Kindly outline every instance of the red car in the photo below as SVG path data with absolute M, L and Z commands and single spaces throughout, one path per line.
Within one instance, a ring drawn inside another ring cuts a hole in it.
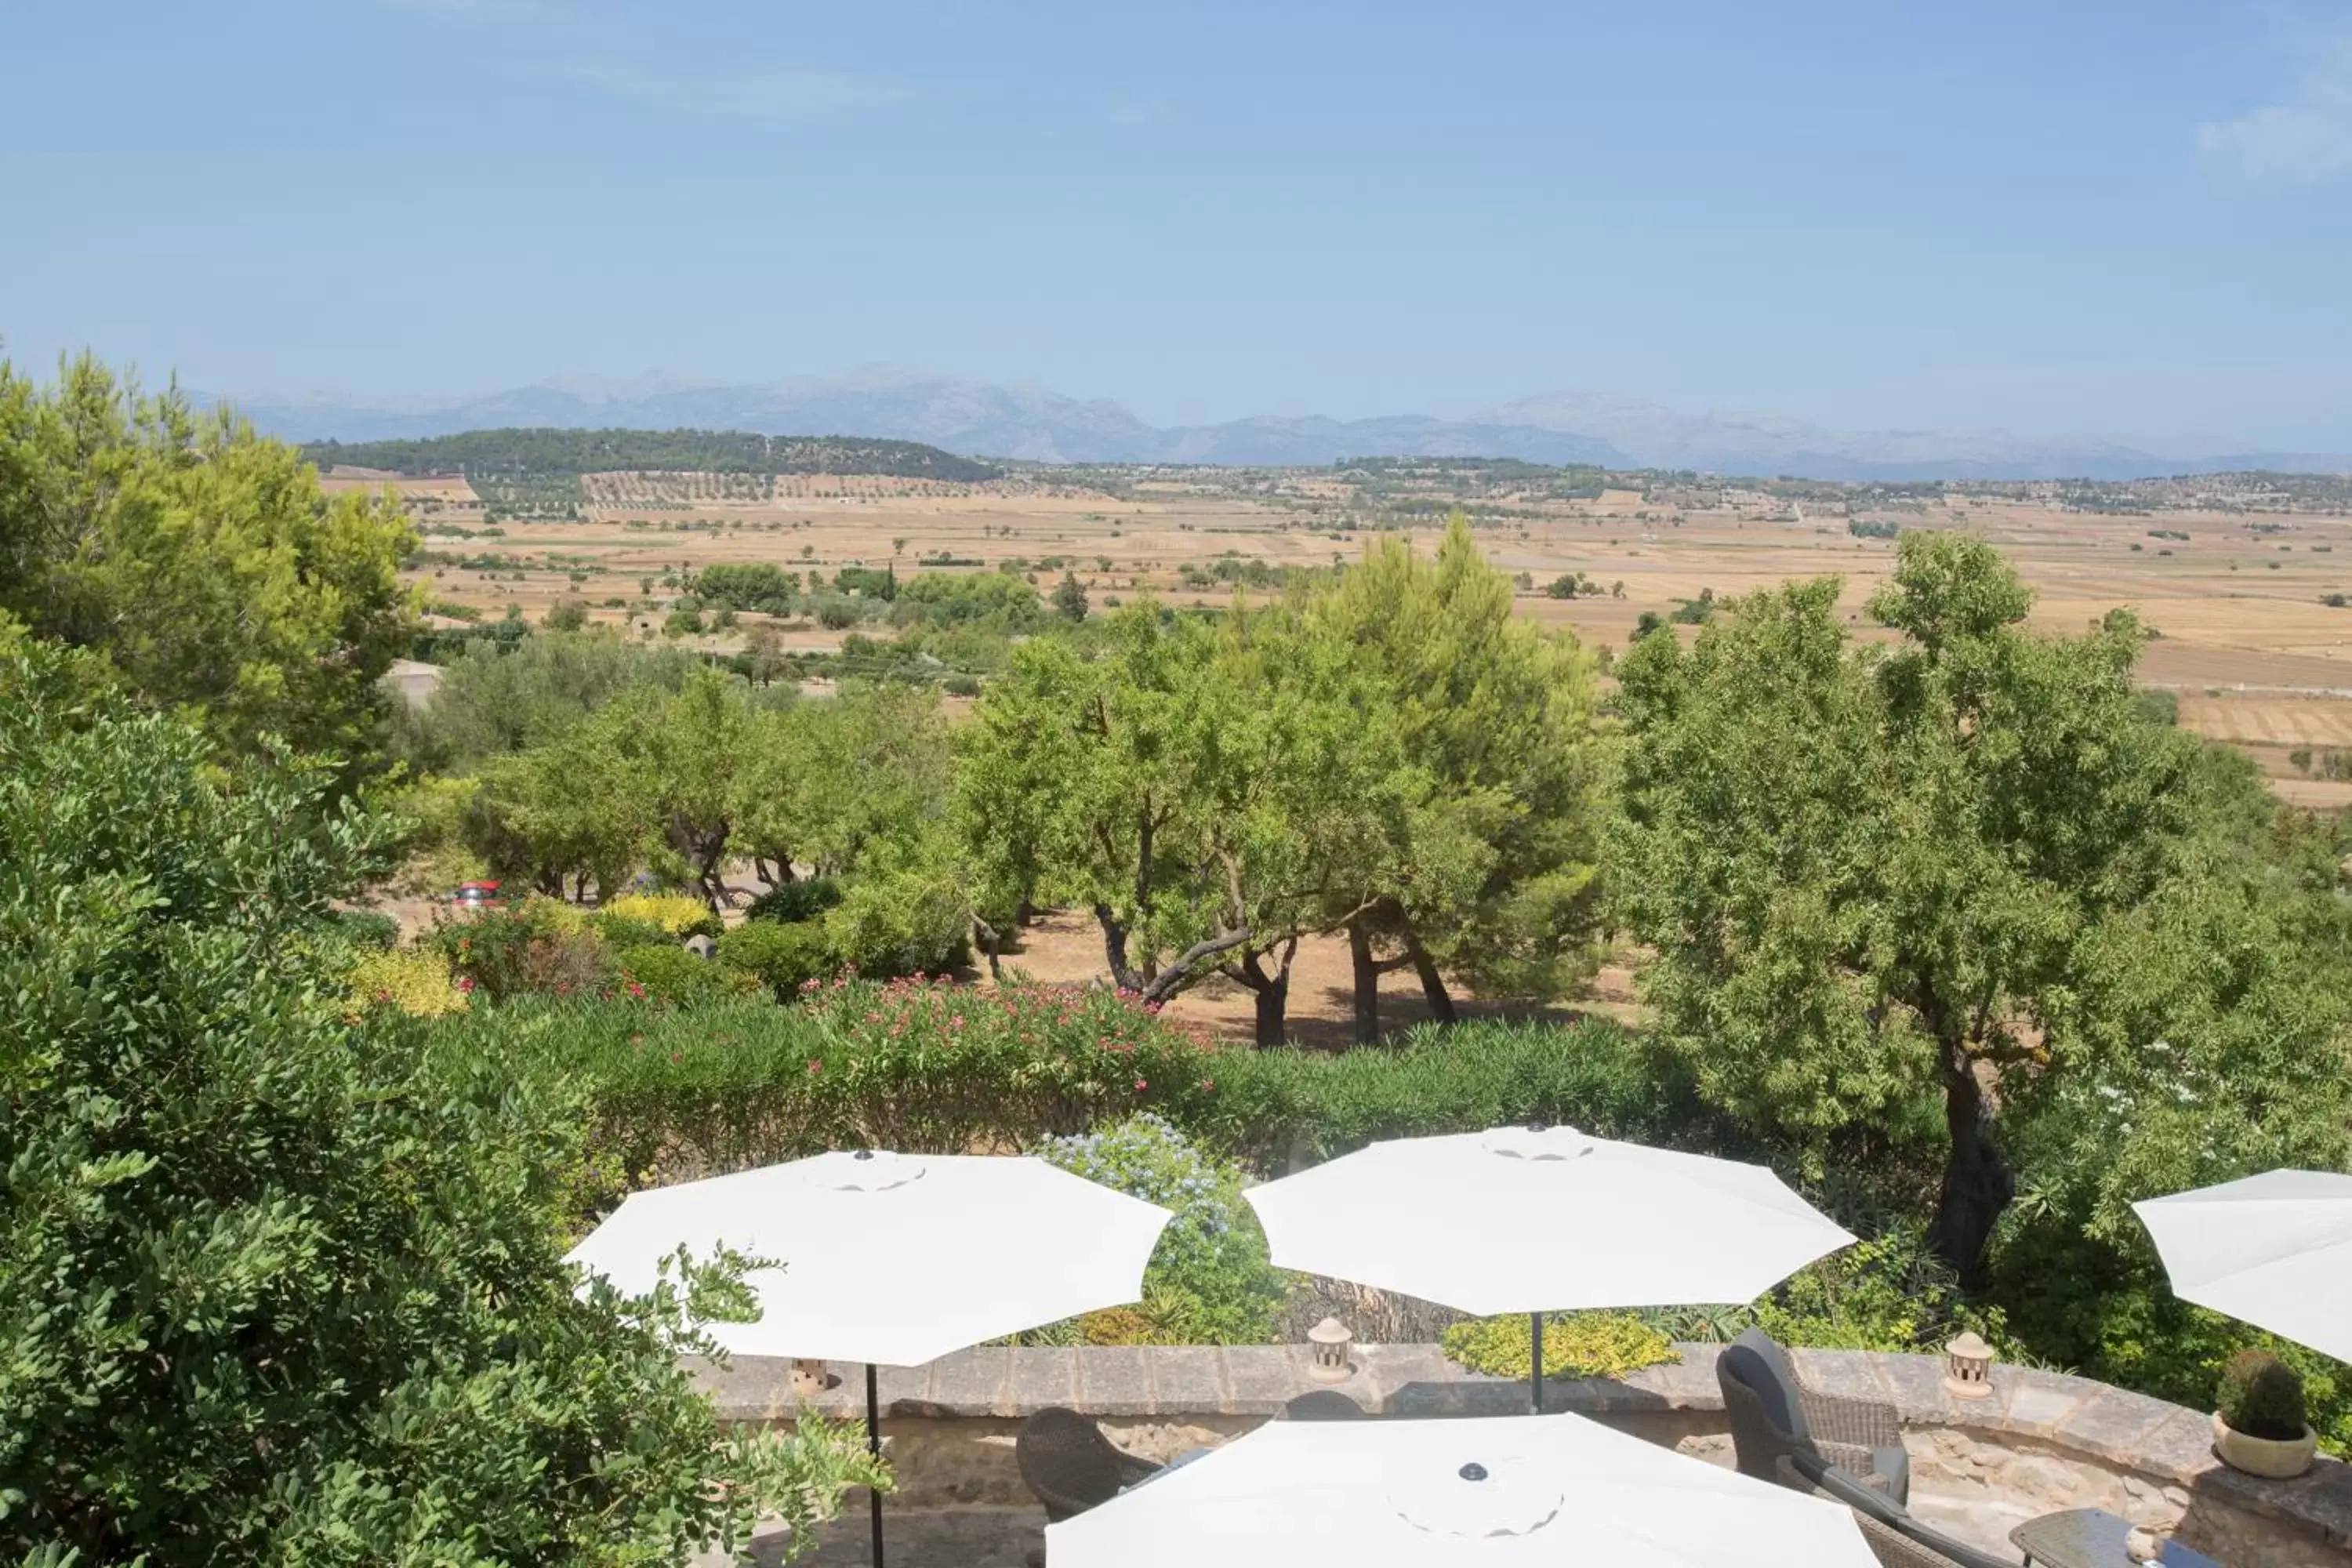
M 451 903 L 460 908 L 476 909 L 487 907 L 497 902 L 500 883 L 494 880 L 483 881 L 470 881 L 460 885 L 450 897 Z

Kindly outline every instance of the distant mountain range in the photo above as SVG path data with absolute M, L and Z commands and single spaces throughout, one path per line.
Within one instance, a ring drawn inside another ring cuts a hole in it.
M 1494 405 L 1461 421 L 1406 415 L 1353 420 L 1266 415 L 1205 426 L 1153 427 L 1117 403 L 895 369 L 868 369 L 843 376 L 720 386 L 657 379 L 617 384 L 550 383 L 475 398 L 368 402 L 317 397 L 289 401 L 231 399 L 263 430 L 295 441 L 404 439 L 510 426 L 733 430 L 772 435 L 848 436 L 918 441 L 977 457 L 1054 463 L 1145 462 L 1308 467 L 1361 456 L 1496 457 L 1549 464 L 1591 463 L 1616 468 L 1657 468 L 1851 480 L 1963 479 L 2122 479 L 2249 468 L 2352 474 L 2352 455 L 2302 453 L 2162 454 L 2095 439 L 2030 439 L 1993 429 L 1840 431 L 1779 412 L 1717 410 L 1696 416 L 1616 394 L 1555 393 Z

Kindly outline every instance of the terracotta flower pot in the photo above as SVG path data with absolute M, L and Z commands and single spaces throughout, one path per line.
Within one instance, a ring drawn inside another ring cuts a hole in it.
M 2312 1467 L 2316 1447 L 2316 1434 L 2306 1426 L 2299 1438 L 2281 1440 L 2259 1437 L 2242 1433 L 2228 1426 L 2217 1411 L 2213 1417 L 2214 1452 L 2229 1467 L 2263 1478 L 2284 1479 L 2301 1476 Z

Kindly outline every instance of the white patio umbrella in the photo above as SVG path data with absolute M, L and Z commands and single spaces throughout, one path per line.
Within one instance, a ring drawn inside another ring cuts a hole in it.
M 1172 1469 L 1046 1531 L 1047 1568 L 1308 1568 L 1326 1563 L 1360 1568 L 1433 1568 L 1454 1563 L 1580 1563 L 1619 1568 L 1875 1568 L 1875 1560 L 1844 1507 L 1692 1458 L 1570 1414 L 1538 1417 L 1270 1423 L 1199 1459 Z
M 745 1281 L 762 1308 L 758 1321 L 701 1325 L 730 1352 L 866 1363 L 868 1440 L 879 1451 L 877 1365 L 918 1365 L 964 1347 L 1090 1310 L 1139 1300 L 1144 1270 L 1171 1212 L 1030 1158 L 919 1155 L 846 1152 L 634 1194 L 569 1256 L 628 1293 L 649 1290 L 681 1244 L 700 1258 L 721 1247 L 783 1265 L 748 1272 Z M 874 1563 L 883 1563 L 879 1495 L 872 1500 Z
M 1497 1128 L 1485 1132 L 1388 1141 L 1247 1192 L 1278 1266 L 1418 1297 L 1476 1315 L 1529 1312 L 1535 1342 L 1531 1397 L 1541 1409 L 1541 1313 L 1559 1310 L 1748 1301 L 1809 1262 L 1855 1240 L 1761 1166 L 1610 1141 L 1565 1128 Z
M 2133 1205 L 2158 1249 L 2176 1295 L 2345 1361 L 2352 1356 L 2352 1174 L 2284 1169 Z

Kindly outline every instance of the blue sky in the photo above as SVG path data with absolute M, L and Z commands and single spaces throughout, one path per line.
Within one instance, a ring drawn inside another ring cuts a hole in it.
M 1162 424 L 1269 412 L 1452 414 L 1549 388 L 1619 388 L 1684 405 L 1762 405 L 1850 426 L 1987 425 L 2171 440 L 2352 450 L 2352 6 L 2148 0 L 1391 4 L 1238 0 L 1152 5 L 1068 0 L 225 0 L 204 5 L 27 0 L 0 47 L 0 338 L 21 362 L 80 345 L 223 392 L 476 393 L 563 374 L 753 380 L 887 362 L 1114 398 Z

